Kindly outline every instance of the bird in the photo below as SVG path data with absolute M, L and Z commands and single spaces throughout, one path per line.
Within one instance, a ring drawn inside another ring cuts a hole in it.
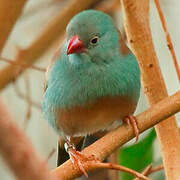
M 54 129 L 61 140 L 65 142 L 65 148 L 69 155 L 71 160 L 76 164 L 85 175 L 87 175 L 82 162 L 83 156 L 80 152 L 76 150 L 74 139 L 87 136 L 98 132 L 109 131 L 116 128 L 121 124 L 125 122 L 132 126 L 137 140 L 139 135 L 138 123 L 134 115 L 133 115 L 139 99 L 141 86 L 140 81 L 140 69 L 135 56 L 128 47 L 125 52 L 123 47 L 127 47 L 120 34 L 111 17 L 105 13 L 95 10 L 84 10 L 71 19 L 66 28 L 66 39 L 60 51 L 56 52 L 55 59 L 48 69 L 46 86 L 42 102 L 42 109 L 44 117 Z

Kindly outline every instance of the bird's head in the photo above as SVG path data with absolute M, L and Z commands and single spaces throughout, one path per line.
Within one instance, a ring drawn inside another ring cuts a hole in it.
M 66 30 L 67 32 L 67 40 L 68 44 L 67 49 L 67 55 L 73 54 L 80 55 L 84 54 L 89 57 L 93 60 L 103 60 L 110 59 L 118 53 L 119 53 L 119 41 L 118 32 L 112 21 L 111 17 L 99 11 L 91 10 L 87 10 L 78 14 L 74 17 L 72 19 L 69 23 Z

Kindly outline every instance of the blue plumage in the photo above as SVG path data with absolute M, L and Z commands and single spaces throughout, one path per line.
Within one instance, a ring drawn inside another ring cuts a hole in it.
M 77 107 L 82 107 L 81 111 L 88 106 L 92 106 L 100 99 L 104 97 L 125 97 L 129 103 L 136 105 L 139 99 L 140 87 L 140 73 L 138 64 L 135 57 L 132 53 L 124 54 L 120 52 L 120 46 L 118 32 L 110 17 L 107 15 L 98 11 L 88 10 L 77 15 L 72 19 L 67 27 L 67 39 L 57 59 L 53 64 L 49 72 L 47 84 L 47 88 L 44 95 L 42 108 L 45 117 L 48 121 L 56 130 L 61 135 L 66 136 L 66 133 L 61 126 L 61 121 L 67 121 L 67 127 L 69 122 L 68 116 L 58 112 L 61 110 L 70 110 Z M 87 126 L 91 126 L 90 121 L 87 116 Z M 118 117 L 120 118 L 115 120 L 119 120 L 123 117 Z M 121 111 L 121 107 L 119 107 L 119 111 Z M 86 119 L 82 119 L 82 121 L 86 121 Z M 129 112 L 127 109 L 127 116 Z M 73 36 L 74 40 L 71 40 Z M 114 122 L 114 119 L 110 120 Z M 77 133 L 81 135 L 81 132 Z M 71 135 L 77 135 L 72 133 Z M 93 128 L 93 130 L 97 128 Z M 83 133 L 84 135 L 84 128 Z

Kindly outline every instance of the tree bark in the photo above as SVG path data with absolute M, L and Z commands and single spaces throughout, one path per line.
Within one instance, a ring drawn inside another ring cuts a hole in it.
M 144 87 L 144 91 L 148 99 L 150 106 L 151 106 L 164 98 L 168 96 L 164 81 L 161 72 L 158 61 L 153 44 L 149 24 L 149 0 L 134 1 L 130 0 L 121 0 L 121 3 L 123 11 L 124 19 L 124 23 L 127 34 L 128 41 L 131 47 L 139 62 L 141 70 L 142 79 L 142 83 Z M 161 147 L 162 154 L 166 177 L 167 180 L 176 180 L 180 179 L 180 135 L 179 130 L 174 117 L 172 117 L 159 124 L 155 127 Z

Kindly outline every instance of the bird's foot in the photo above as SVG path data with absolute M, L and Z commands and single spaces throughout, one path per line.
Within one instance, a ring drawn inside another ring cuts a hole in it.
M 88 157 L 83 154 L 82 152 L 78 151 L 72 146 L 68 146 L 67 151 L 70 157 L 70 158 L 74 165 L 76 165 L 87 178 L 88 176 L 88 175 L 86 171 L 85 164 L 86 166 L 88 162 L 92 161 L 95 162 L 93 161 L 97 162 L 98 161 L 93 155 Z
M 123 121 L 129 125 L 131 125 L 134 131 L 136 137 L 136 141 L 138 141 L 139 136 L 139 132 L 137 120 L 135 116 L 131 115 L 127 116 L 126 116 Z

